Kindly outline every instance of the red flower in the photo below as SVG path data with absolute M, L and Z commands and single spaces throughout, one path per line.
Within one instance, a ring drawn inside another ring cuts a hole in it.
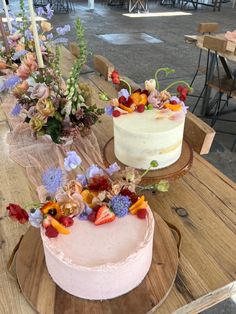
M 95 176 L 89 180 L 89 182 L 88 186 L 89 190 L 96 191 L 100 191 L 109 190 L 111 186 L 111 185 L 109 181 L 108 177 L 104 176 Z
M 111 76 L 113 84 L 120 84 L 120 80 L 118 71 L 114 70 L 111 74 Z
M 22 208 L 19 205 L 10 203 L 7 207 L 9 217 L 14 220 L 19 222 L 19 223 L 23 224 L 27 222 L 29 218 L 28 213 Z

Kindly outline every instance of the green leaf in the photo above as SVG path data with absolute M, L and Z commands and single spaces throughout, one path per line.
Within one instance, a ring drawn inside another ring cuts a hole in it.
M 53 117 L 48 119 L 47 124 L 46 134 L 50 135 L 53 141 L 54 142 L 59 144 L 60 142 L 60 136 L 62 128 L 61 122 L 57 120 L 57 119 Z

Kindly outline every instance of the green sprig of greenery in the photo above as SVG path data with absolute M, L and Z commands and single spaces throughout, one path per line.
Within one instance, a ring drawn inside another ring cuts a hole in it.
M 67 81 L 67 86 L 66 95 L 69 102 L 71 102 L 71 106 L 72 110 L 77 110 L 78 101 L 79 102 L 83 101 L 80 94 L 78 90 L 78 77 L 81 71 L 83 65 L 86 63 L 87 59 L 87 44 L 85 40 L 84 33 L 84 29 L 81 23 L 80 19 L 79 18 L 76 22 L 76 31 L 79 50 L 79 55 L 74 62 L 74 63 L 71 70 L 69 78 Z

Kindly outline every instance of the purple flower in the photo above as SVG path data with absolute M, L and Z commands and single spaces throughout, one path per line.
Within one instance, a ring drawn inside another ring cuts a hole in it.
M 51 193 L 56 193 L 56 192 L 60 186 L 61 187 L 63 179 L 63 174 L 61 169 L 59 168 L 51 168 L 44 172 L 42 176 L 42 180 L 43 184 L 48 192 Z
M 47 13 L 45 12 L 43 7 L 38 7 L 36 11 L 38 16 L 42 16 L 43 15 Z
M 29 29 L 25 30 L 25 33 L 24 34 L 27 40 L 32 40 L 33 39 L 33 35 L 31 31 Z
M 84 211 L 78 216 L 76 216 L 80 219 L 78 220 L 84 220 L 82 221 L 87 220 L 88 220 L 88 213 L 87 215 L 86 211 Z
M 97 175 L 102 176 L 104 174 L 103 170 L 96 165 L 92 165 L 87 169 L 86 173 L 86 177 L 89 179 Z
M 43 220 L 43 216 L 40 209 L 36 209 L 36 210 L 30 212 L 29 215 L 29 221 L 32 226 L 36 228 L 40 228 L 40 226 Z
M 58 32 L 58 35 L 64 36 L 66 33 L 70 31 L 70 25 L 68 24 L 63 27 L 57 27 L 56 30 L 57 34 Z
M 47 40 L 49 40 L 53 39 L 53 34 L 51 33 L 50 32 L 47 36 Z
M 111 116 L 114 110 L 114 107 L 111 105 L 109 105 L 105 107 L 105 113 L 109 116 Z
M 76 169 L 81 163 L 82 162 L 80 157 L 79 157 L 75 151 L 69 151 L 68 153 L 67 151 L 67 156 L 64 160 L 64 166 L 66 171 L 70 171 Z
M 91 209 L 86 203 L 85 207 L 84 211 L 85 211 L 87 215 L 90 215 L 93 211 L 92 207 Z
M 112 164 L 107 168 L 106 167 L 106 171 L 110 176 L 112 175 L 116 172 L 120 170 L 120 167 L 119 166 L 116 162 Z
M 130 95 L 127 89 L 121 89 L 118 93 L 118 98 L 122 96 L 123 96 L 127 99 L 126 100 L 128 99 Z
M 83 174 L 78 174 L 76 178 L 76 182 L 77 181 L 82 184 L 82 185 L 84 188 L 87 184 L 88 183 L 87 180 L 86 176 Z
M 110 205 L 116 216 L 121 217 L 122 217 L 128 214 L 129 208 L 131 204 L 131 201 L 129 197 L 127 196 L 119 195 L 117 195 L 113 197 L 110 202 Z
M 22 56 L 23 56 L 29 52 L 26 50 L 20 50 L 22 51 L 15 52 L 13 56 L 12 57 L 12 58 L 14 61 L 18 59 Z
M 173 96 L 168 100 L 173 101 L 175 101 L 177 103 L 181 103 L 181 101 L 177 96 Z
M 18 76 L 14 75 L 12 76 L 6 80 L 3 84 L 3 87 L 1 84 L 0 88 L 0 92 L 1 91 L 13 88 L 13 87 L 19 83 L 21 79 Z
M 53 15 L 53 11 L 54 12 L 51 8 L 49 3 L 45 8 L 46 8 L 47 19 L 51 19 Z
M 12 116 L 18 116 L 20 113 L 22 109 L 22 106 L 18 103 L 17 103 L 12 110 L 11 113 Z

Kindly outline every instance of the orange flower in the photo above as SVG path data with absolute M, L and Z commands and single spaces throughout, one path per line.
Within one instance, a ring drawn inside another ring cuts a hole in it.
M 173 111 L 181 111 L 182 109 L 182 105 L 180 104 L 176 104 L 166 103 L 165 105 L 164 103 L 164 108 L 167 108 Z
M 14 96 L 18 98 L 22 95 L 28 90 L 29 86 L 28 82 L 26 80 L 21 83 L 17 84 L 17 86 L 13 88 L 12 92 Z
M 62 215 L 61 209 L 59 204 L 56 202 L 50 201 L 46 203 L 45 203 L 41 209 L 42 213 L 45 215 L 49 214 L 50 215 L 56 219 L 56 220 L 60 219 L 60 218 Z
M 145 93 L 136 92 L 134 93 L 130 95 L 132 96 L 130 96 L 132 100 L 135 105 L 142 105 L 140 104 L 146 105 L 148 101 L 147 96 Z
M 4 62 L 6 61 L 0 60 L 0 70 L 5 69 L 7 68 L 7 64 Z

